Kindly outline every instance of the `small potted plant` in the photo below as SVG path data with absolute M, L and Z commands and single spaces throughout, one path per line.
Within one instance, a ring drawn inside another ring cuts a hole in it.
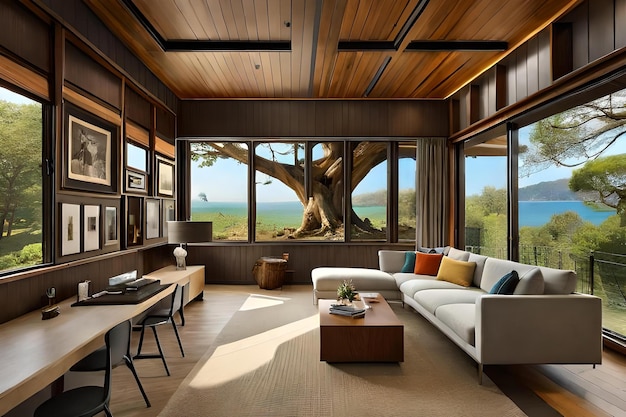
M 338 301 L 342 302 L 341 303 L 349 305 L 355 299 L 357 294 L 354 286 L 351 280 L 344 280 L 339 286 L 337 290 Z

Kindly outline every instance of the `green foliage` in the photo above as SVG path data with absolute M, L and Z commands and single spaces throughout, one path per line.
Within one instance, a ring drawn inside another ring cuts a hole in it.
M 588 161 L 583 167 L 574 171 L 569 183 L 570 188 L 574 191 L 588 191 L 593 192 L 596 196 L 596 201 L 617 209 L 617 213 L 622 219 L 621 226 L 626 226 L 626 154 L 620 154 L 604 157 L 600 157 L 595 160 Z

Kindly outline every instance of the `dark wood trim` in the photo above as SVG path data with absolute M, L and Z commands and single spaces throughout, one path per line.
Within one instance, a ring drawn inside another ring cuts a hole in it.
M 474 52 L 489 51 L 506 51 L 508 48 L 508 44 L 506 41 L 488 40 L 484 41 L 478 40 L 415 40 L 410 42 L 405 51 L 409 52 L 414 51 L 422 52 L 425 51 L 470 51 Z

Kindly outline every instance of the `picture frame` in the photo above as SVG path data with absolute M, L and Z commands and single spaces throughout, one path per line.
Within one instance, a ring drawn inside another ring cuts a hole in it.
M 95 115 L 65 101 L 63 105 L 64 111 L 64 131 L 62 161 L 63 165 L 62 188 L 113 194 L 118 193 L 119 139 L 119 126 L 104 120 Z
M 104 246 L 116 245 L 119 241 L 118 234 L 118 226 L 117 207 L 105 206 L 104 230 Z
M 175 172 L 175 162 L 158 156 L 157 155 L 156 160 L 157 196 L 172 197 L 174 196 Z
M 130 192 L 146 194 L 148 190 L 146 178 L 146 174 L 138 172 L 133 170 L 128 169 L 126 170 L 125 191 Z
M 60 214 L 61 218 L 59 223 L 61 226 L 60 232 L 61 242 L 61 256 L 63 256 L 80 253 L 81 249 L 80 232 L 80 213 L 81 209 L 80 205 L 76 204 L 61 203 L 61 207 Z
M 175 200 L 163 199 L 162 202 L 162 237 L 168 237 L 167 228 L 167 221 L 176 221 L 176 211 Z
M 160 237 L 160 200 L 156 199 L 146 199 L 145 202 L 146 206 L 145 225 L 145 235 L 146 239 L 152 239 Z
M 85 205 L 83 208 L 83 251 L 85 252 L 100 249 L 100 205 Z

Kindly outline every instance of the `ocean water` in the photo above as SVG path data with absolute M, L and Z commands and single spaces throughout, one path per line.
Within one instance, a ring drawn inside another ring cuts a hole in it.
M 610 216 L 616 213 L 615 209 L 607 210 L 596 210 L 581 201 L 519 201 L 519 222 L 520 226 L 541 226 L 547 223 L 550 219 L 552 215 L 572 211 L 577 213 L 584 220 L 588 221 L 597 226 L 603 222 Z
M 589 221 L 595 225 L 599 225 L 610 216 L 615 214 L 615 210 L 596 210 L 580 201 L 520 201 L 519 206 L 519 214 L 520 226 L 540 226 L 546 224 L 550 219 L 552 215 L 572 211 L 578 213 L 582 219 Z M 298 202 L 275 202 L 271 203 L 257 203 L 257 220 L 266 223 L 273 223 L 285 225 L 299 226 L 302 220 L 303 206 Z M 211 212 L 243 217 L 247 215 L 246 203 L 218 202 L 210 202 L 192 201 L 192 213 L 206 213 Z M 384 218 L 386 211 L 385 207 L 354 207 L 357 214 L 362 217 L 377 218 Z

